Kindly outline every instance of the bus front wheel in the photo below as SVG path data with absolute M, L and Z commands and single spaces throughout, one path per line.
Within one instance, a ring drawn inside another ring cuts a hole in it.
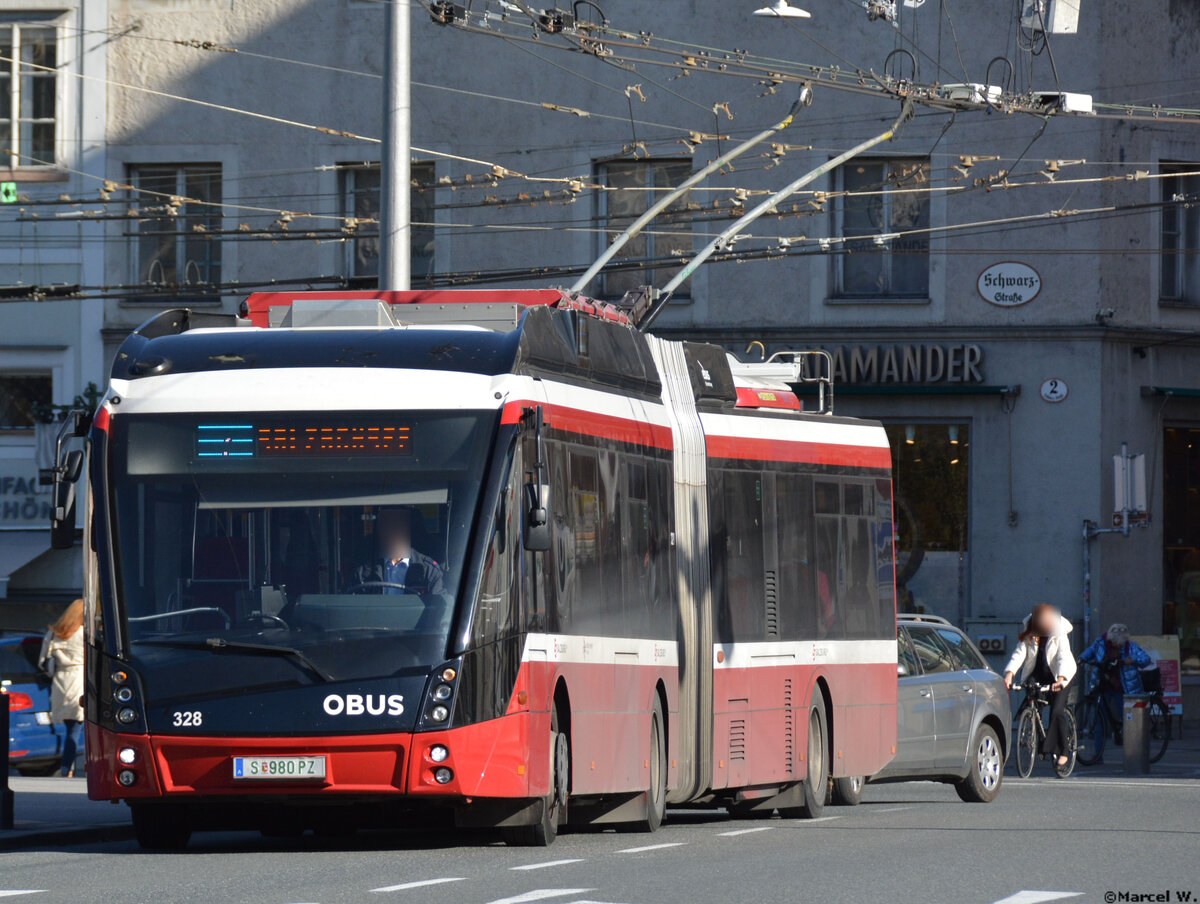
M 502 830 L 504 840 L 509 846 L 530 847 L 545 847 L 553 843 L 557 836 L 558 827 L 564 816 L 567 804 L 570 763 L 569 743 L 566 732 L 560 732 L 557 706 L 551 714 L 550 751 L 550 767 L 551 789 L 543 803 L 540 820 L 533 825 L 509 827 Z

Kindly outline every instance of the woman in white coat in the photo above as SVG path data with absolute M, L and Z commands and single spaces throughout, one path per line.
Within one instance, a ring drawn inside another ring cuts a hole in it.
M 1076 662 L 1070 648 L 1069 635 L 1073 626 L 1053 605 L 1043 603 L 1036 605 L 1024 622 L 1024 628 L 1018 638 L 1019 642 L 1005 669 L 1004 679 L 1006 686 L 1011 689 L 1014 677 L 1019 671 L 1021 682 L 1050 686 L 1050 719 L 1043 753 L 1054 755 L 1058 765 L 1065 765 L 1069 759 L 1066 752 L 1067 738 L 1065 711 L 1070 684 L 1076 673 Z
M 77 733 L 85 715 L 81 701 L 84 684 L 84 643 L 83 634 L 84 604 L 82 599 L 76 599 L 66 610 L 56 623 L 49 628 L 43 643 L 40 661 L 43 669 L 52 676 L 51 697 L 51 719 L 65 726 L 65 737 L 62 750 L 61 775 L 65 777 L 73 776 L 77 747 Z

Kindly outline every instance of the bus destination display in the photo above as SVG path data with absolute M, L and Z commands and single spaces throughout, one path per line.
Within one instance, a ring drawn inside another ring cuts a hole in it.
M 352 425 L 338 424 L 304 424 L 288 426 L 260 426 L 230 423 L 211 425 L 197 425 L 196 454 L 199 459 L 347 456 L 394 456 L 411 454 L 410 427 L 401 425 L 367 424 Z

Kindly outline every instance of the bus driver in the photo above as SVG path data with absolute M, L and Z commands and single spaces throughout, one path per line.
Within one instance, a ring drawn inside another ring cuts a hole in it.
M 412 521 L 417 512 L 409 508 L 378 509 L 376 520 L 376 532 L 380 557 L 373 565 L 360 567 L 356 575 L 358 585 L 381 585 L 380 592 L 387 594 L 444 594 L 443 572 L 436 561 L 411 547 Z

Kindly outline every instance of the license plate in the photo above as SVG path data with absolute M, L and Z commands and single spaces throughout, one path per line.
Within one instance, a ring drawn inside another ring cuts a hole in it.
M 238 780 L 324 780 L 326 776 L 326 760 L 324 756 L 233 756 L 233 779 Z
M 35 715 L 35 720 L 38 725 L 47 726 L 51 724 L 51 714 L 48 712 L 37 712 Z

